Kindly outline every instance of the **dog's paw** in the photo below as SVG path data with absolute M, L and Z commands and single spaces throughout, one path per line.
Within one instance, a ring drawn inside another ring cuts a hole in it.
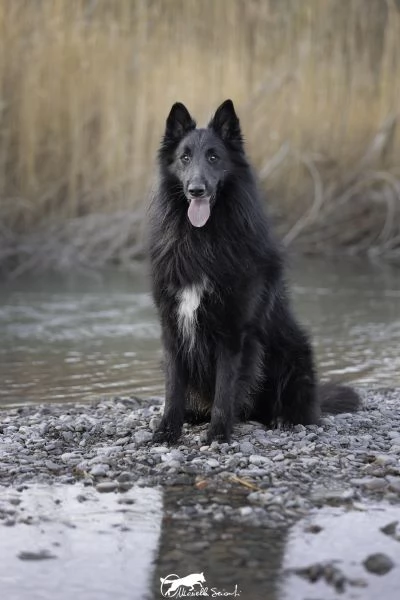
M 216 423 L 211 423 L 209 428 L 207 432 L 206 442 L 209 446 L 213 441 L 217 441 L 223 443 L 230 443 L 231 433 L 230 429 L 224 423 L 220 422 L 214 422 Z
M 161 423 L 159 427 L 155 432 L 152 439 L 153 443 L 157 444 L 161 444 L 166 442 L 169 445 L 173 445 L 177 443 L 180 437 L 181 433 L 181 428 L 171 425 L 165 423 Z

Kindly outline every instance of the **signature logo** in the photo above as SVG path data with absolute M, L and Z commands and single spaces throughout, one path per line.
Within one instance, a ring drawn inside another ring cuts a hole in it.
M 181 578 L 176 574 L 169 574 L 164 578 L 160 578 L 161 585 L 160 589 L 161 593 L 164 598 L 178 598 L 201 597 L 239 597 L 240 595 L 236 584 L 233 591 L 219 590 L 216 588 L 210 588 L 202 585 L 206 583 L 203 571 L 202 573 L 194 573 L 182 578 Z

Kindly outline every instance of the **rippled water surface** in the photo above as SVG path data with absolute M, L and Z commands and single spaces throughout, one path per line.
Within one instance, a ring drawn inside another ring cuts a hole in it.
M 49 401 L 86 400 L 103 395 L 133 395 L 148 396 L 163 393 L 163 379 L 160 367 L 161 355 L 158 323 L 149 292 L 149 282 L 143 268 L 134 273 L 106 272 L 101 279 L 79 276 L 57 277 L 28 277 L 12 282 L 2 283 L 0 294 L 0 403 L 4 405 Z M 310 260 L 292 267 L 289 274 L 296 312 L 312 333 L 321 377 L 354 382 L 360 385 L 390 386 L 400 384 L 400 270 L 356 261 L 336 262 Z

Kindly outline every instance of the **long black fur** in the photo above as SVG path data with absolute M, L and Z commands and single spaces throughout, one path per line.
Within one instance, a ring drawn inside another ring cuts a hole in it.
M 166 397 L 164 415 L 154 438 L 157 442 L 175 443 L 180 436 L 184 420 L 194 423 L 210 420 L 207 440 L 229 440 L 235 420 L 254 419 L 266 425 L 318 423 L 322 411 L 355 411 L 359 405 L 359 398 L 351 388 L 330 385 L 318 391 L 311 345 L 308 336 L 296 320 L 290 306 L 284 278 L 282 253 L 271 233 L 269 223 L 263 211 L 256 179 L 245 154 L 240 125 L 231 101 L 227 100 L 219 108 L 207 128 L 199 130 L 185 107 L 179 102 L 172 107 L 159 153 L 159 181 L 149 212 L 149 246 L 154 300 L 159 313 L 165 357 Z M 183 335 L 177 319 L 180 295 L 183 289 L 207 280 L 206 288 L 196 313 L 195 335 L 192 345 Z M 210 199 L 211 215 L 203 227 L 194 227 L 187 217 L 192 186 L 203 186 Z

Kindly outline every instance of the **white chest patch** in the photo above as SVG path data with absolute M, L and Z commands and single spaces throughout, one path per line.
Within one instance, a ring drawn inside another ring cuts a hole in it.
M 206 288 L 206 283 L 204 280 L 202 283 L 196 284 L 183 288 L 178 294 L 178 308 L 177 312 L 178 320 L 178 326 L 183 337 L 189 344 L 190 349 L 193 345 L 195 340 L 196 322 L 197 321 L 196 312 L 200 305 L 202 297 Z

